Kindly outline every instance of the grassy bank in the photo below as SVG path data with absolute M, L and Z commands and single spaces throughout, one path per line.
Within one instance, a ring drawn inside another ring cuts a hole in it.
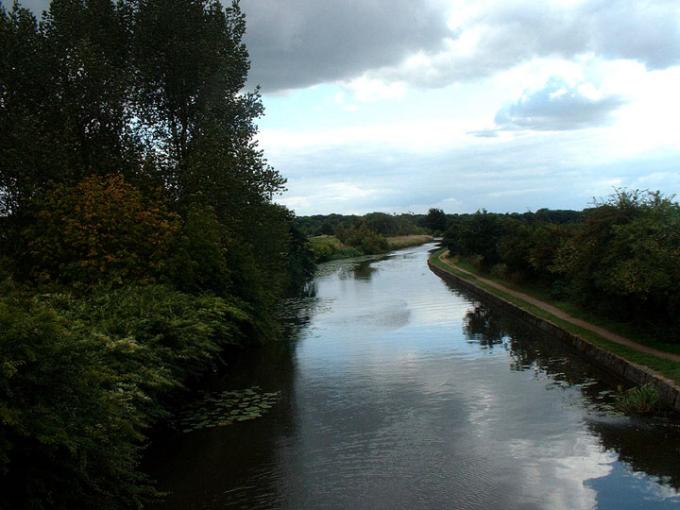
M 405 248 L 413 246 L 418 246 L 432 241 L 433 237 L 430 235 L 426 235 L 407 235 L 401 236 L 387 237 L 387 241 L 391 250 Z
M 434 265 L 472 283 L 481 289 L 504 300 L 537 317 L 548 320 L 562 329 L 579 337 L 607 351 L 618 355 L 630 362 L 645 366 L 672 380 L 680 385 L 680 363 L 636 350 L 609 340 L 591 330 L 581 327 L 559 317 L 514 295 L 491 286 L 480 280 L 476 276 L 488 277 L 481 274 L 470 264 L 453 259 L 442 260 L 440 256 L 447 250 L 443 249 L 432 254 L 430 261 Z M 571 306 L 562 309 L 563 304 L 551 302 L 550 304 L 565 311 L 574 317 L 599 325 L 608 323 L 605 319 L 601 319 L 601 324 L 591 320 L 591 314 L 579 314 L 578 310 Z M 631 339 L 643 345 L 647 345 L 677 355 L 677 348 L 656 342 L 649 342 L 648 339 L 633 337 Z M 547 301 L 543 295 L 536 295 L 532 293 L 532 289 L 521 288 L 508 282 L 502 281 L 495 278 L 487 278 L 496 282 L 540 300 Z
M 384 251 L 399 249 L 423 244 L 432 241 L 432 236 L 428 235 L 409 235 L 386 237 L 383 242 L 387 241 L 379 251 L 361 249 L 361 248 L 345 244 L 335 236 L 327 235 L 321 235 L 309 238 L 309 243 L 317 262 L 323 262 L 366 255 L 372 255 L 386 252 Z

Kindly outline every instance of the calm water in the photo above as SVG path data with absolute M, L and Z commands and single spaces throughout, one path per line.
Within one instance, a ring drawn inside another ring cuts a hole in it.
M 558 342 L 544 336 L 438 279 L 425 265 L 430 246 L 401 251 L 380 260 L 339 262 L 323 265 L 315 282 L 315 296 L 291 303 L 286 310 L 295 326 L 290 342 L 240 363 L 220 389 L 238 389 L 258 384 L 266 391 L 281 391 L 282 398 L 264 418 L 221 428 L 173 435 L 157 442 L 150 453 L 149 469 L 162 489 L 172 492 L 161 508 L 182 509 L 256 508 L 311 509 L 594 509 L 659 509 L 680 506 L 680 428 L 667 420 L 632 420 L 611 411 L 611 392 L 621 383 L 586 364 Z

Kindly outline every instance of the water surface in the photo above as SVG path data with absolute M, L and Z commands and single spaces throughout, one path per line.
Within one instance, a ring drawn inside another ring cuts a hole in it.
M 156 442 L 150 454 L 150 472 L 170 494 L 161 508 L 178 509 L 404 509 L 427 508 L 484 509 L 662 509 L 680 506 L 680 430 L 669 420 L 628 419 L 612 410 L 612 393 L 621 382 L 581 360 L 569 348 L 437 278 L 425 265 L 430 245 L 401 251 L 384 258 L 342 261 L 321 266 L 312 296 L 287 303 L 286 313 L 293 326 L 289 339 L 242 362 L 221 383 L 224 390 L 260 386 L 265 392 L 281 391 L 281 398 L 268 414 L 258 420 L 168 437 Z

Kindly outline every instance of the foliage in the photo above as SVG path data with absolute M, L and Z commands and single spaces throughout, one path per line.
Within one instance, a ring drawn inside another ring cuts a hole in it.
M 272 202 L 286 182 L 267 162 L 256 141 L 256 119 L 264 113 L 259 91 L 245 91 L 250 62 L 243 41 L 246 21 L 237 1 L 226 7 L 216 0 L 53 0 L 40 21 L 17 3 L 8 11 L 0 5 L 0 277 L 20 286 L 0 298 L 0 411 L 0 478 L 3 488 L 0 507 L 62 508 L 91 507 L 117 508 L 138 506 L 150 489 L 137 470 L 140 445 L 148 427 L 164 416 L 166 395 L 209 369 L 225 347 L 272 339 L 278 330 L 275 310 L 285 293 L 300 287 L 313 271 L 312 255 L 289 210 Z
M 206 369 L 211 359 L 227 344 L 240 342 L 249 317 L 235 305 L 213 297 L 196 298 L 161 286 L 148 286 L 96 292 L 86 299 L 77 299 L 72 294 L 33 295 L 10 289 L 0 301 L 0 438 L 0 467 L 11 490 L 0 493 L 0 507 L 20 508 L 135 507 L 154 493 L 137 469 L 145 429 L 164 412 L 163 396 Z
M 617 190 L 614 195 L 579 214 L 562 211 L 554 215 L 544 209 L 533 215 L 499 215 L 483 211 L 453 218 L 445 237 L 445 244 L 452 253 L 479 259 L 481 269 L 495 271 L 497 277 L 520 279 L 550 287 L 553 295 L 579 303 L 608 317 L 634 323 L 651 331 L 666 341 L 677 341 L 680 330 L 680 293 L 676 287 L 680 277 L 680 205 L 657 192 Z M 548 222 L 538 219 L 554 217 L 557 222 Z
M 344 245 L 339 239 L 333 236 L 322 235 L 310 238 L 309 243 L 312 251 L 317 262 L 324 262 L 333 260 L 358 256 L 362 254 L 358 249 Z
M 607 201 L 585 211 L 585 220 L 581 228 L 565 241 L 556 255 L 553 270 L 568 282 L 567 291 L 572 299 L 619 318 L 638 317 L 657 333 L 673 339 L 680 331 L 680 295 L 676 286 L 680 278 L 680 205 L 657 193 L 620 191 Z
M 288 273 L 290 278 L 289 289 L 295 291 L 301 288 L 313 277 L 316 267 L 316 255 L 303 233 L 296 227 L 294 223 L 290 224 L 290 248 L 291 252 L 288 257 Z
M 420 245 L 433 239 L 428 235 L 412 235 L 396 236 L 384 238 L 365 225 L 350 230 L 340 229 L 339 233 L 347 243 L 354 243 L 353 245 L 347 244 L 335 236 L 322 235 L 309 238 L 309 245 L 317 262 L 321 262 L 364 255 L 383 253 L 387 251 Z
M 370 228 L 368 222 L 362 222 L 349 229 L 340 229 L 337 234 L 338 238 L 345 244 L 360 250 L 364 254 L 376 254 L 383 253 L 389 250 L 389 246 L 386 239 L 381 234 Z
M 651 384 L 645 384 L 641 386 L 631 388 L 624 392 L 620 392 L 616 397 L 615 407 L 626 414 L 652 414 L 659 410 L 660 404 L 660 400 L 658 392 L 655 386 Z
M 427 233 L 420 225 L 424 216 L 412 214 L 390 214 L 375 212 L 363 216 L 334 214 L 326 215 L 318 215 L 297 217 L 295 221 L 296 225 L 306 236 L 311 237 L 323 235 L 337 235 L 338 231 L 348 230 L 364 222 L 372 230 L 384 236 L 396 236 L 420 234 Z
M 223 229 L 211 207 L 199 205 L 191 205 L 187 213 L 184 224 L 173 242 L 172 253 L 168 261 L 168 271 L 170 280 L 180 289 L 189 292 L 198 292 L 209 290 L 219 295 L 224 295 L 228 290 L 230 283 L 230 276 L 227 261 L 226 247 L 228 243 Z
M 425 217 L 422 222 L 424 226 L 434 233 L 442 233 L 446 230 L 448 222 L 446 215 L 443 210 L 435 208 L 430 208 L 428 213 Z
M 83 282 L 90 284 L 105 280 L 151 279 L 162 271 L 164 262 L 169 255 L 172 240 L 179 227 L 179 217 L 169 211 L 159 200 L 144 196 L 120 175 L 111 175 L 106 177 L 90 176 L 74 187 L 57 186 L 34 203 L 33 221 L 23 232 L 23 238 L 27 240 L 28 267 L 32 277 L 42 280 L 58 280 L 63 283 Z
M 482 259 L 484 266 L 489 268 L 501 261 L 499 250 L 499 241 L 504 232 L 504 219 L 500 216 L 482 210 L 470 216 L 453 220 L 445 237 L 445 242 L 451 252 L 466 256 L 471 255 L 479 255 Z

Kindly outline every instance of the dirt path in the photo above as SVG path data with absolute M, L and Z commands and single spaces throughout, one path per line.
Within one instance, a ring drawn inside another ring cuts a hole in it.
M 637 351 L 653 355 L 659 358 L 673 361 L 680 362 L 680 355 L 662 351 L 643 345 L 628 338 L 619 335 L 601 327 L 580 319 L 574 317 L 562 310 L 546 302 L 519 291 L 514 290 L 503 285 L 465 270 L 455 265 L 456 270 L 471 276 L 478 281 L 509 294 L 542 309 L 559 318 L 580 327 L 591 331 L 606 339 L 615 343 L 623 345 Z M 452 265 L 448 260 L 448 250 L 439 255 L 439 260 L 446 265 Z

